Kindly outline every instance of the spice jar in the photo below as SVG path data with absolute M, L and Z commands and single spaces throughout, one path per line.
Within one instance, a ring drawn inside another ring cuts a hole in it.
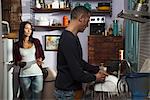
M 63 26 L 68 26 L 69 22 L 68 16 L 63 16 Z

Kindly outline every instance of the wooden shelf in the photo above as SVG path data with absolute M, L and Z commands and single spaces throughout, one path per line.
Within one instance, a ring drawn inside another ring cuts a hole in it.
M 36 26 L 35 24 L 34 29 L 34 31 L 48 31 L 57 30 L 61 30 L 67 28 L 64 26 Z
M 91 9 L 92 15 L 101 15 L 106 16 L 107 15 L 112 16 L 112 12 L 110 11 L 102 11 L 95 9 L 93 9 L 92 11 Z
M 47 13 L 60 12 L 69 12 L 72 10 L 70 8 L 60 9 L 54 9 L 40 8 L 32 8 L 34 14 L 35 13 Z M 110 11 L 101 11 L 94 9 L 92 10 L 90 11 L 92 11 L 92 15 L 112 15 L 112 12 Z
M 47 13 L 60 12 L 70 12 L 72 10 L 70 8 L 66 8 L 60 9 L 62 8 L 57 9 L 53 9 L 43 8 L 31 8 L 33 11 L 33 13 Z

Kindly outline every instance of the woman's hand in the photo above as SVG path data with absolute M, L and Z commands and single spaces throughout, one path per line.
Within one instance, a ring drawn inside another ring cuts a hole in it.
M 18 63 L 16 64 L 22 68 L 25 66 L 26 66 L 26 62 L 16 62 Z
M 39 66 L 43 64 L 42 58 L 38 58 L 37 60 L 36 58 L 36 62 Z

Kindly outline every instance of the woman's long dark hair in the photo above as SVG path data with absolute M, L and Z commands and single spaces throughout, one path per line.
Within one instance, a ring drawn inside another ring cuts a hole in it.
M 19 32 L 19 42 L 21 47 L 23 47 L 23 41 L 25 37 L 24 30 L 26 24 L 30 24 L 32 29 L 32 24 L 28 21 L 25 21 L 20 23 Z M 33 30 L 32 30 L 30 37 L 29 35 L 29 40 L 32 44 L 33 42 L 33 36 L 32 38 L 33 34 Z

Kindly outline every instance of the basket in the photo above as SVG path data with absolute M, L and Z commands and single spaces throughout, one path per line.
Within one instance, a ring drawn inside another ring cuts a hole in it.
M 148 96 L 148 94 L 150 90 L 150 73 L 131 73 L 126 75 L 126 80 L 129 87 L 130 93 L 131 91 L 132 99 L 135 100 L 145 100 Z

